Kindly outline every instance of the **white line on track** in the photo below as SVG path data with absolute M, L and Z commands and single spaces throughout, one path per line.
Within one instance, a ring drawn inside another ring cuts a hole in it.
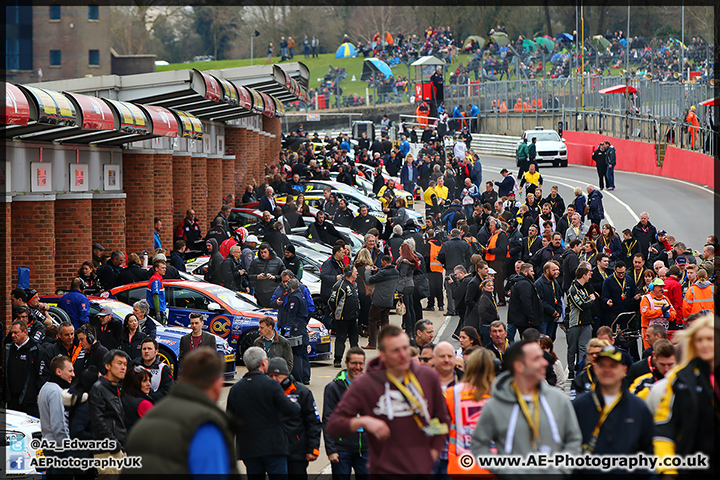
M 435 335 L 433 341 L 435 341 L 435 339 L 440 339 L 444 333 L 452 317 L 450 316 L 446 316 L 444 321 L 443 323 Z
M 607 196 L 615 200 L 628 211 L 630 215 L 634 218 L 635 222 L 639 222 L 639 217 L 634 211 L 628 204 L 621 200 L 615 195 L 606 190 L 603 190 L 603 196 Z M 551 175 L 547 175 L 546 178 L 551 178 L 564 180 L 571 181 L 578 181 L 578 180 L 562 177 Z M 607 213 L 605 213 L 606 218 L 610 224 L 614 227 L 614 225 Z M 557 182 L 562 184 L 571 188 L 575 187 L 559 182 Z

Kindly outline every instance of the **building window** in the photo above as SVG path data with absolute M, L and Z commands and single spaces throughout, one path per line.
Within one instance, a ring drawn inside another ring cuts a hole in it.
M 89 65 L 94 66 L 100 65 L 99 64 L 99 50 L 95 49 L 95 50 L 91 49 L 90 51 L 89 49 Z
M 51 50 L 50 53 L 50 65 L 53 66 L 60 66 L 61 64 L 62 59 L 61 50 Z
M 92 5 L 88 6 L 88 19 L 91 20 L 98 20 L 99 16 L 99 7 L 96 5 Z
M 60 20 L 61 18 L 61 7 L 58 5 L 51 5 L 50 8 L 50 20 Z

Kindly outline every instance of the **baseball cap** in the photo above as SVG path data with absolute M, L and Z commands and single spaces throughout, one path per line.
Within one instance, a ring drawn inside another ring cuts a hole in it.
M 604 346 L 598 355 L 598 359 L 604 357 L 609 358 L 617 362 L 622 362 L 622 352 L 616 347 L 612 345 Z
M 102 245 L 98 243 L 94 243 L 92 246 L 92 249 L 99 249 L 100 251 L 104 251 L 106 250 Z
M 281 357 L 277 357 L 270 359 L 268 366 L 267 374 L 273 373 L 277 374 L 286 375 L 290 375 L 288 368 L 287 363 L 285 359 Z
M 665 282 L 662 279 L 658 277 L 653 279 L 650 284 L 653 288 L 656 286 L 665 286 Z
M 667 235 L 667 231 L 665 230 L 659 230 L 657 233 L 657 235 Z
M 498 273 L 493 269 L 494 268 L 488 267 L 488 268 L 488 274 L 490 275 L 494 275 Z
M 101 316 L 112 315 L 113 312 L 111 307 L 109 306 L 103 306 L 99 313 L 98 312 L 98 316 Z
M 246 243 L 259 243 L 258 237 L 255 235 L 249 235 L 246 241 Z
M 679 265 L 686 265 L 688 262 L 686 257 L 682 255 L 680 255 L 675 259 L 675 263 Z
M 511 191 L 508 195 L 511 196 L 515 196 L 516 194 L 516 193 Z

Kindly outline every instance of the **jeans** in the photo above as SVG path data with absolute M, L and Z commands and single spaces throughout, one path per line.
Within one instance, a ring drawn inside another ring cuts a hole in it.
M 281 54 L 282 58 L 287 58 L 288 54 L 288 52 L 287 48 L 281 48 Z
M 331 463 L 332 473 L 333 480 L 350 480 L 352 470 L 354 470 L 356 480 L 367 480 L 369 477 L 369 471 L 367 465 L 369 458 L 368 450 L 362 453 L 346 451 L 338 451 L 339 463 Z
M 349 338 L 350 346 L 354 347 L 358 346 L 358 329 L 357 320 L 347 320 L 341 319 L 335 321 L 336 330 L 336 334 L 334 358 L 334 362 L 342 362 L 345 349 L 346 340 Z
M 269 476 L 270 480 L 286 480 L 288 473 L 287 456 L 265 456 L 263 457 L 257 457 L 243 460 L 247 471 L 248 478 L 254 480 L 260 480 L 265 478 L 265 473 Z
M 368 346 L 375 347 L 377 346 L 377 336 L 379 328 L 385 325 L 389 324 L 389 308 L 381 308 L 375 305 L 371 305 L 369 316 L 369 327 Z
M 433 469 L 433 480 L 450 480 L 451 477 L 447 474 L 448 460 L 446 459 L 438 459 Z
M 543 322 L 542 324 L 537 327 L 537 329 L 541 335 L 547 335 L 547 332 L 549 324 L 548 322 Z
M 474 209 L 474 202 L 473 204 L 469 204 L 463 205 L 463 209 L 466 217 L 467 219 L 471 219 L 473 215 Z
M 360 305 L 360 315 L 358 319 L 358 324 L 364 326 L 368 326 L 369 322 L 369 313 L 371 306 L 371 295 L 359 295 Z
M 507 323 L 507 338 L 510 344 L 514 343 L 516 333 L 517 329 L 515 325 Z
M 615 166 L 608 165 L 607 168 L 606 173 L 607 187 L 610 188 L 615 188 L 614 178 L 614 174 Z
M 306 384 L 310 382 L 311 373 L 310 368 L 308 348 L 309 344 L 309 337 L 306 327 L 302 328 L 292 327 L 290 331 L 291 336 L 302 336 L 302 343 L 300 346 L 292 347 L 293 355 L 293 370 L 291 373 L 296 380 L 301 381 Z
M 478 333 L 479 333 L 482 345 L 483 346 L 489 344 L 492 340 L 490 336 L 490 325 L 481 325 L 480 324 Z
M 570 372 L 574 372 L 574 366 L 578 364 L 578 362 L 584 358 L 587 350 L 587 345 L 592 337 L 592 325 L 578 325 L 568 329 L 567 334 L 567 340 L 568 344 L 567 353 L 567 361 Z
M 290 48 L 289 49 L 289 56 L 291 59 L 294 58 L 294 47 Z

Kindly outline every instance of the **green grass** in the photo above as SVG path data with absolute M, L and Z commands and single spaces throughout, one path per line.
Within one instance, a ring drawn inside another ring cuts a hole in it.
M 339 59 L 334 58 L 334 53 L 320 54 L 319 57 L 305 59 L 302 54 L 296 55 L 293 61 L 303 62 L 310 71 L 309 87 L 317 89 L 321 82 L 317 79 L 322 79 L 330 66 L 336 67 L 344 67 L 347 73 L 347 78 L 340 83 L 344 95 L 358 94 L 364 97 L 367 83 L 360 80 L 363 64 L 363 58 Z M 195 68 L 199 70 L 208 70 L 229 68 L 250 66 L 250 59 L 237 59 L 235 60 L 225 60 L 206 62 L 182 63 L 172 64 L 165 66 L 157 66 L 155 71 L 165 71 Z M 470 55 L 461 54 L 448 71 L 454 71 L 460 62 L 466 65 L 471 58 Z M 402 64 L 393 68 L 393 73 L 397 75 L 408 75 L 408 68 Z M 254 58 L 253 65 L 265 65 L 265 57 Z M 610 69 L 611 75 L 619 75 L 619 69 Z M 413 81 L 414 68 L 411 68 L 409 79 Z M 279 57 L 273 57 L 275 63 Z M 548 61 L 546 67 L 551 66 Z M 286 62 L 281 62 L 280 67 Z M 472 73 L 470 79 L 474 79 Z M 354 75 L 356 80 L 352 81 Z

